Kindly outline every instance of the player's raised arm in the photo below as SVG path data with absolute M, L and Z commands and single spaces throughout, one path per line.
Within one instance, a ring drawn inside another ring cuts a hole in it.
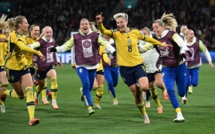
M 112 37 L 112 31 L 105 28 L 102 22 L 103 22 L 103 17 L 101 12 L 100 14 L 96 16 L 96 20 L 98 27 L 102 34 L 106 35 L 110 37 Z

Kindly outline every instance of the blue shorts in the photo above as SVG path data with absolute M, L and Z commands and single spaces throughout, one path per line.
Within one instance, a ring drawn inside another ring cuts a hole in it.
M 11 83 L 20 81 L 20 78 L 24 75 L 28 73 L 30 73 L 30 69 L 27 67 L 26 67 L 21 70 L 16 70 L 6 69 L 6 74 L 8 78 L 8 81 L 11 82 Z
M 128 84 L 126 85 L 130 86 L 136 83 L 139 78 L 143 77 L 147 77 L 145 70 L 144 72 L 144 68 L 143 64 L 138 65 L 133 67 L 130 67 L 120 66 L 120 74 L 125 84 Z
M 36 73 L 36 78 L 37 78 L 41 80 L 46 78 L 46 74 L 52 69 L 55 69 L 56 65 L 53 65 L 49 67 L 48 68 L 46 71 L 41 71 L 37 70 Z
M 1 72 L 5 71 L 5 67 L 4 66 L 0 66 L 0 72 Z
M 153 73 L 147 73 L 147 76 L 149 83 L 153 81 L 155 81 L 155 75 L 159 73 L 163 73 L 159 70 Z
M 33 67 L 29 67 L 31 75 L 34 75 L 36 71 L 37 70 Z

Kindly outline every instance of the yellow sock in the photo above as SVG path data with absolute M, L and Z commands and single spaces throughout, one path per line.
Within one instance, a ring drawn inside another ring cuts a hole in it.
M 176 108 L 175 111 L 176 113 L 181 112 L 180 106 L 179 108 Z
M 95 104 L 99 104 L 100 101 L 102 97 L 103 93 L 103 85 L 99 85 L 97 89 L 96 94 Z
M 58 86 L 56 77 L 52 77 L 54 78 L 51 78 L 51 90 L 52 98 L 52 102 L 55 101 L 56 101 L 57 97 L 57 92 Z
M 26 99 L 27 107 L 30 121 L 33 117 L 34 119 L 35 109 L 35 104 L 33 95 L 33 91 L 32 87 L 28 87 L 25 89 Z
M 142 104 L 137 104 L 137 106 L 143 116 L 147 114 L 146 111 L 143 101 Z
M 44 88 L 41 92 L 42 96 L 42 99 L 47 99 L 46 96 L 46 88 Z
M 159 98 L 157 94 L 157 92 L 155 88 L 156 87 L 152 87 L 151 89 L 150 87 L 150 90 L 152 97 L 154 100 L 157 106 L 158 107 L 162 106 L 160 102 Z
M 40 87 L 39 85 L 37 86 L 36 87 L 36 94 L 38 97 L 41 91 L 42 91 L 44 87 Z
M 87 106 L 88 111 L 89 110 L 93 108 L 91 106 Z
M 189 90 L 193 90 L 193 86 L 189 86 L 188 89 Z
M 6 89 L 7 85 L 8 87 L 8 81 L 7 83 L 3 83 L 2 82 L 1 87 L 5 87 L 6 91 L 5 89 L 4 94 L 9 96 L 13 98 L 20 99 L 18 98 L 23 99 L 24 97 L 23 95 L 22 97 L 18 96 L 18 95 L 14 89 L 10 90 Z
M 12 90 L 6 90 L 5 89 L 4 94 L 9 96 L 13 98 L 19 99 L 21 97 L 19 96 L 18 95 L 14 89 Z
M 0 105 L 4 105 L 4 103 L 0 98 Z
M 46 96 L 46 92 L 47 84 L 47 80 L 45 78 L 45 83 L 44 87 L 41 92 L 42 96 L 42 99 L 47 99 Z

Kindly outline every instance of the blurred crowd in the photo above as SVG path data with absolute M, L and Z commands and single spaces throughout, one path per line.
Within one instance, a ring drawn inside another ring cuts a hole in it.
M 105 12 L 109 11 L 111 7 L 106 5 L 112 5 L 112 9 L 114 6 L 116 2 L 117 4 L 117 1 L 113 0 L 10 0 L 13 5 L 11 9 L 11 11 L 8 15 L 8 17 L 13 17 L 19 15 L 24 15 L 28 20 L 29 24 L 38 24 L 41 28 L 47 25 L 51 26 L 53 28 L 54 36 L 56 40 L 58 45 L 62 45 L 65 41 L 69 39 L 71 31 L 78 31 L 79 25 L 80 20 L 83 18 L 87 18 L 91 21 L 95 21 L 95 15 L 101 11 Z
M 57 40 L 57 44 L 60 45 L 70 38 L 71 31 L 78 31 L 79 26 L 79 22 L 83 17 L 87 18 L 91 21 L 95 21 L 95 16 L 102 11 L 106 21 L 112 15 L 114 10 L 121 1 L 120 10 L 117 11 L 125 12 L 129 14 L 129 26 L 137 28 L 142 28 L 146 26 L 151 28 L 152 22 L 157 19 L 161 17 L 164 12 L 169 13 L 173 13 L 176 17 L 180 28 L 181 25 L 187 25 L 191 29 L 195 30 L 195 35 L 203 41 L 210 51 L 215 51 L 215 0 L 136 0 L 137 2 L 135 8 L 126 8 L 123 4 L 123 0 L 9 0 L 12 4 L 11 12 L 7 16 L 12 17 L 19 15 L 24 15 L 28 20 L 30 24 L 39 24 L 41 28 L 47 25 L 51 26 L 54 32 L 54 36 Z M 110 20 L 108 25 L 107 23 L 106 26 L 116 28 Z
M 209 50 L 214 51 L 215 51 L 215 0 L 149 0 L 140 0 L 134 9 L 127 9 L 126 12 L 129 13 L 130 19 L 131 17 L 130 22 L 129 22 L 131 26 L 135 26 L 138 28 L 142 28 L 146 26 L 150 28 L 151 28 L 152 24 L 152 21 L 160 18 L 164 12 L 169 13 L 173 13 L 177 20 L 179 25 L 177 32 L 180 32 L 180 29 L 181 25 L 187 25 L 189 29 L 193 29 L 197 38 L 201 39 L 205 44 L 208 48 Z

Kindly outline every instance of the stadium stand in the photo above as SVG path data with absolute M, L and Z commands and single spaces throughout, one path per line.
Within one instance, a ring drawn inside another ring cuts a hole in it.
M 129 26 L 137 28 L 141 28 L 146 26 L 150 28 L 152 24 L 153 20 L 158 19 L 164 12 L 168 13 L 173 12 L 179 24 L 179 27 L 184 24 L 195 31 L 197 37 L 203 41 L 210 51 L 215 51 L 215 0 L 151 0 L 96 0 L 30 0 L 1 0 L 0 4 L 1 6 L 0 14 L 4 13 L 11 17 L 19 15 L 23 15 L 27 17 L 30 25 L 34 23 L 39 24 L 42 29 L 45 25 L 49 25 L 53 27 L 54 35 L 57 41 L 57 44 L 60 45 L 70 38 L 70 31 L 78 31 L 79 23 L 80 19 L 84 17 L 89 19 L 91 21 L 95 21 L 95 16 L 102 11 L 105 18 L 106 27 L 110 27 L 115 28 L 114 20 L 112 18 L 113 14 L 117 12 L 124 12 L 128 13 L 130 19 Z M 130 1 L 134 5 L 128 5 Z M 7 7 L 1 5 L 5 4 Z M 3 7 L 7 8 L 9 9 L 4 9 Z

